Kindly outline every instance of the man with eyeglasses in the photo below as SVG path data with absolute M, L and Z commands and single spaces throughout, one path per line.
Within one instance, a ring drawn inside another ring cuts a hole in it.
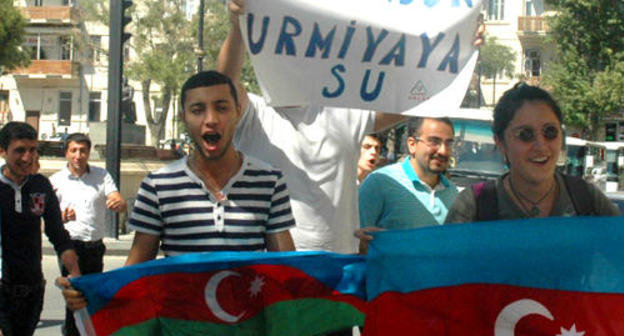
M 360 239 L 360 253 L 366 253 L 371 236 L 368 232 L 386 229 L 404 229 L 443 224 L 446 216 L 458 192 L 457 187 L 444 176 L 451 158 L 454 138 L 454 130 L 451 120 L 447 118 L 417 118 L 408 120 L 408 132 L 407 145 L 410 155 L 404 160 L 377 170 L 369 175 L 359 189 L 359 208 L 361 229 L 354 234 Z

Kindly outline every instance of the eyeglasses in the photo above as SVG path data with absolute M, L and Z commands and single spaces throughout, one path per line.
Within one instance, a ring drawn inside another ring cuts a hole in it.
M 421 141 L 426 145 L 432 149 L 435 150 L 439 149 L 442 145 L 443 144 L 448 148 L 452 148 L 454 144 L 454 139 L 450 139 L 444 140 L 440 138 L 436 137 L 429 137 L 425 139 L 418 137 L 414 137 L 415 140 L 420 141 Z
M 513 132 L 513 136 L 519 139 L 523 142 L 527 143 L 534 142 L 537 138 L 537 131 L 531 127 L 526 126 L 515 129 Z M 560 131 L 558 127 L 553 125 L 547 125 L 542 128 L 541 132 L 543 136 L 547 141 L 551 141 L 557 139 Z

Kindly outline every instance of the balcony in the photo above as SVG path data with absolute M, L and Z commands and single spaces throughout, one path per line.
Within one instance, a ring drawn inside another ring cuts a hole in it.
M 48 78 L 52 77 L 63 78 L 77 78 L 79 74 L 80 63 L 69 60 L 32 60 L 30 66 L 26 68 L 19 68 L 12 71 L 11 74 L 19 76 L 27 76 L 30 78 Z
M 549 28 L 545 17 L 541 16 L 518 16 L 518 35 L 531 34 L 544 34 L 548 32 Z
M 67 6 L 30 6 L 20 8 L 30 24 L 66 24 L 77 25 L 80 19 L 80 14 L 78 8 Z

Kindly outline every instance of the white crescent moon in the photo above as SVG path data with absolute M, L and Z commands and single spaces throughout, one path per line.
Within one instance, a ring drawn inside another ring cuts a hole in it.
M 549 320 L 553 320 L 554 318 L 548 309 L 538 302 L 530 299 L 523 299 L 514 302 L 506 306 L 499 314 L 495 322 L 494 333 L 495 336 L 514 336 L 514 329 L 519 320 L 528 315 L 535 314 L 548 318 Z
M 236 272 L 230 271 L 221 271 L 212 276 L 207 283 L 205 289 L 205 300 L 208 307 L 216 317 L 226 322 L 231 323 L 237 322 L 240 318 L 244 315 L 245 311 L 241 312 L 238 316 L 231 315 L 224 311 L 217 301 L 217 290 L 219 285 L 222 280 L 230 276 L 240 276 L 240 274 Z

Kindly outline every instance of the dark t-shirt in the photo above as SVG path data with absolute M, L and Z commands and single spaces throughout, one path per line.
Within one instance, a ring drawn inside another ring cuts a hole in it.
M 477 220 L 477 209 L 476 200 L 472 188 L 468 187 L 459 194 L 449 212 L 444 223 L 462 223 L 473 222 Z M 496 181 L 496 189 L 498 205 L 498 211 L 497 218 L 504 219 L 516 219 L 529 218 L 526 214 L 512 199 L 503 186 L 503 181 L 505 174 Z M 576 216 L 577 214 L 562 176 L 558 174 L 556 174 L 557 182 L 560 187 L 559 192 L 550 216 L 561 216 L 563 217 Z M 617 216 L 621 214 L 617 208 L 594 184 L 588 184 L 589 197 L 593 203 L 593 207 L 598 216 Z
M 40 174 L 29 176 L 27 180 L 21 187 L 14 184 L 0 173 L 0 216 L 2 255 L 2 281 L 13 284 L 39 284 L 43 278 L 41 262 L 42 257 L 41 240 L 41 218 L 43 217 L 45 224 L 45 232 L 59 256 L 65 249 L 73 248 L 69 235 L 63 226 L 58 200 L 48 179 Z

